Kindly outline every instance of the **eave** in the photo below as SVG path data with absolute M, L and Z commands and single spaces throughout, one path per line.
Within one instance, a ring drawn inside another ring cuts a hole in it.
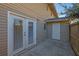
M 50 9 L 52 13 L 55 17 L 58 17 L 58 15 L 56 11 L 55 7 L 53 3 L 49 3 L 48 6 Z

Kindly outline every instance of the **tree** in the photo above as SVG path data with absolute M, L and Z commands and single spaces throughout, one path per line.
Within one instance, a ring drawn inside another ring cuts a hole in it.
M 74 19 L 75 18 L 79 18 L 79 5 L 78 4 L 74 4 L 72 3 L 73 6 L 68 8 L 67 7 L 65 4 L 60 4 L 65 10 L 64 11 L 66 12 L 62 13 L 61 11 L 61 14 L 66 14 L 66 17 L 69 17 Z

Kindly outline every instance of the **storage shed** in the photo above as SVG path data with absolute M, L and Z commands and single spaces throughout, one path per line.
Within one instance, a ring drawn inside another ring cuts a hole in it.
M 47 30 L 47 37 L 50 39 L 56 40 L 67 41 L 69 40 L 69 22 L 68 18 L 51 18 L 53 19 L 48 19 L 46 20 Z

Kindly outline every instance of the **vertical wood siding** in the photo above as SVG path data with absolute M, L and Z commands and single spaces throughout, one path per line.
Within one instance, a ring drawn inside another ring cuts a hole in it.
M 73 49 L 77 56 L 78 54 L 79 56 L 79 24 L 72 24 L 70 27 L 71 31 L 70 29 L 71 33 L 70 34 L 70 39 L 71 45 Z
M 69 24 L 63 23 L 65 24 L 61 24 L 60 27 L 60 34 L 61 32 L 60 37 L 61 39 L 60 40 L 64 42 L 69 42 Z

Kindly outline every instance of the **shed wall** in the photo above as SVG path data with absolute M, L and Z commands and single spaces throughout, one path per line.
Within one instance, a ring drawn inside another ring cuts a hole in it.
M 63 41 L 68 41 L 69 39 L 69 25 L 64 23 L 62 23 L 64 24 L 60 23 L 60 40 Z M 52 30 L 52 25 L 56 23 L 48 23 L 47 30 L 47 37 L 50 39 L 52 39 L 52 32 L 53 28 Z

